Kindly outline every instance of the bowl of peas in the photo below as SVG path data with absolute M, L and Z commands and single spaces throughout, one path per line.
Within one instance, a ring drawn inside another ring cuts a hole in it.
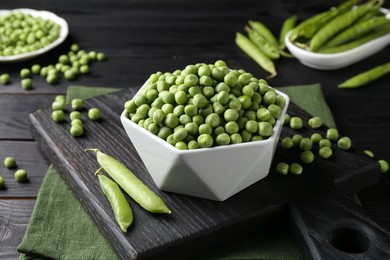
M 17 62 L 27 60 L 47 52 L 59 45 L 65 40 L 69 32 L 68 24 L 64 19 L 49 11 L 41 11 L 24 8 L 8 10 L 0 10 L 0 36 L 2 43 L 0 46 L 0 62 Z
M 124 104 L 124 110 L 121 115 L 121 121 L 128 136 L 152 177 L 158 188 L 165 191 L 218 201 L 223 201 L 256 182 L 267 176 L 283 124 L 283 119 L 289 103 L 289 96 L 269 86 L 265 80 L 256 78 L 245 70 L 229 69 L 224 61 L 219 60 L 212 64 L 198 63 L 173 72 L 158 72 L 153 74 L 133 97 Z
M 338 6 L 331 8 L 326 11 L 315 15 L 303 21 L 287 33 L 285 39 L 286 48 L 303 64 L 312 68 L 324 70 L 331 70 L 345 67 L 364 59 L 384 49 L 390 42 L 390 11 L 381 7 L 384 1 L 364 1 L 359 4 L 357 0 L 348 0 L 343 2 Z

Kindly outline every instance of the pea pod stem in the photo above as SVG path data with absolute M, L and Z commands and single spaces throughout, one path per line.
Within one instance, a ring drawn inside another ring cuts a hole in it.
M 103 192 L 109 201 L 109 202 L 114 213 L 115 218 L 120 227 L 123 232 L 127 232 L 128 227 L 132 224 L 133 220 L 133 215 L 132 210 L 127 200 L 117 184 L 109 178 L 104 175 L 100 174 L 97 171 L 96 175 L 98 176 L 100 186 Z
M 267 78 L 271 78 L 276 76 L 277 74 L 274 64 L 271 59 L 267 56 L 253 43 L 247 37 L 240 33 L 236 33 L 236 36 L 235 41 L 238 47 L 239 47 L 250 57 L 259 65 L 265 70 L 270 73 L 272 74 L 267 77 Z
M 98 149 L 87 149 L 84 151 L 91 151 L 96 153 L 96 157 L 99 164 L 131 198 L 135 201 L 141 206 L 148 211 L 154 213 L 161 213 L 170 214 L 171 210 L 167 207 L 164 201 L 154 192 L 150 189 L 140 180 L 124 165 L 120 162 L 114 158 L 102 152 Z
M 345 81 L 338 86 L 339 88 L 343 88 L 350 89 L 357 88 L 365 85 L 389 73 L 390 73 L 390 62 L 383 64 L 361 73 Z

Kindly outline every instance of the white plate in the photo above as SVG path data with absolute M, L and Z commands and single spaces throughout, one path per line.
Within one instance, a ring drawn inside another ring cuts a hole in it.
M 8 10 L 0 10 L 0 16 L 6 15 L 10 13 L 20 12 L 26 14 L 30 14 L 34 17 L 39 17 L 44 19 L 48 19 L 54 22 L 60 26 L 60 34 L 58 38 L 54 41 L 48 45 L 44 47 L 31 52 L 10 56 L 0 56 L 0 62 L 14 62 L 27 60 L 42 54 L 54 48 L 63 42 L 66 38 L 69 32 L 68 24 L 64 19 L 51 12 L 47 11 L 39 11 L 31 9 L 23 8 L 18 9 Z
M 301 63 L 309 67 L 317 69 L 326 70 L 330 70 L 342 68 L 364 59 L 380 51 L 386 47 L 390 42 L 390 33 L 357 47 L 347 51 L 333 54 L 324 54 L 314 53 L 300 48 L 293 44 L 289 39 L 291 31 L 285 36 L 285 42 L 288 49 Z M 390 11 L 384 10 L 380 10 L 386 14 L 387 19 L 390 19 Z

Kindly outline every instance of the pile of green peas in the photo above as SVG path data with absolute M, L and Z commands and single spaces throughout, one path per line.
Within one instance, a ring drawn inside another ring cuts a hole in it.
M 194 65 L 187 65 L 184 69 L 166 73 L 158 72 L 151 75 L 149 79 L 142 88 L 141 92 L 132 99 L 126 102 L 124 106 L 129 119 L 181 150 L 203 148 L 261 140 L 269 138 L 273 133 L 273 128 L 276 122 L 280 117 L 286 101 L 263 79 L 258 79 L 246 71 L 230 69 L 223 60 L 219 60 L 212 64 L 199 63 Z
M 291 149 L 296 148 L 300 154 L 300 162 L 294 162 L 290 164 L 283 162 L 279 162 L 276 166 L 277 172 L 283 175 L 290 173 L 294 175 L 300 175 L 303 171 L 303 167 L 300 163 L 308 164 L 313 163 L 316 156 L 313 148 L 317 147 L 317 155 L 323 159 L 327 159 L 333 156 L 333 151 L 335 147 L 344 151 L 351 149 L 352 145 L 351 139 L 347 136 L 340 136 L 338 129 L 334 128 L 327 128 L 324 137 L 319 132 L 315 132 L 309 136 L 303 136 L 298 132 L 291 137 L 287 136 L 280 140 L 282 148 L 287 149 Z M 295 116 L 291 117 L 289 114 L 285 114 L 283 121 L 283 125 L 288 126 L 292 129 L 296 130 L 300 130 L 304 128 L 304 121 L 299 117 Z M 313 129 L 318 129 L 324 126 L 321 118 L 317 116 L 314 116 L 307 121 L 307 126 Z M 389 170 L 389 164 L 384 160 L 378 160 L 382 174 Z M 370 157 L 374 158 L 373 152 L 365 150 L 365 153 Z
M 0 17 L 0 56 L 11 56 L 31 52 L 43 48 L 59 38 L 61 27 L 57 24 L 49 19 L 45 19 L 20 12 L 12 12 L 8 14 Z
M 69 115 L 70 123 L 71 126 L 69 131 L 72 136 L 76 137 L 80 137 L 84 134 L 85 130 L 84 128 L 84 124 L 81 117 L 81 113 L 84 108 L 84 100 L 77 98 L 71 100 L 70 105 L 72 111 Z M 54 121 L 58 123 L 64 122 L 66 120 L 65 116 L 66 112 L 66 97 L 63 95 L 57 95 L 55 99 L 52 104 L 52 112 L 51 116 Z M 102 116 L 100 109 L 96 108 L 97 107 L 88 108 L 88 112 L 87 116 L 89 120 L 95 121 L 100 120 Z
M 16 181 L 22 183 L 27 181 L 27 171 L 24 169 L 17 169 L 14 174 L 14 177 Z M 15 169 L 17 166 L 15 158 L 11 156 L 7 156 L 4 160 L 4 166 L 8 169 Z M 0 190 L 4 189 L 5 187 L 5 183 L 4 179 L 0 174 Z

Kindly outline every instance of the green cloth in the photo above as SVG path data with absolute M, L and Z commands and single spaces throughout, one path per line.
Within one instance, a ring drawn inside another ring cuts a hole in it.
M 84 210 L 74 194 L 69 188 L 55 168 L 50 166 L 43 181 L 31 219 L 24 237 L 17 249 L 21 254 L 20 259 L 42 259 L 46 258 L 57 259 L 119 259 L 90 217 Z M 301 255 L 292 236 L 285 226 L 278 229 L 260 230 L 257 234 L 235 244 L 221 248 L 203 257 L 205 259 L 302 259 Z M 313 115 L 321 116 L 328 126 L 335 126 L 331 113 L 325 101 L 319 84 L 286 87 L 278 88 L 289 95 L 292 101 Z M 68 88 L 67 101 L 76 98 L 88 98 L 116 91 L 119 89 L 74 86 Z

